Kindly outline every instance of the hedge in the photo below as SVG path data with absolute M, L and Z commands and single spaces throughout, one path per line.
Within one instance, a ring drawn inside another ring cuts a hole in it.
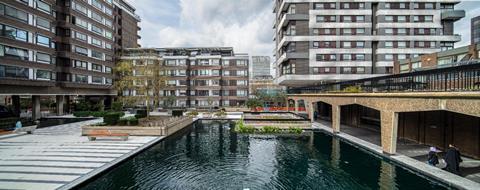
M 138 119 L 147 117 L 147 110 L 137 110 L 137 114 L 134 116 Z
M 140 123 L 139 122 L 137 118 L 132 116 L 133 117 L 122 118 L 118 121 L 118 125 L 123 126 L 136 126 Z
M 119 120 L 122 115 L 121 112 L 111 112 L 106 114 L 105 113 L 104 119 L 104 123 L 106 123 L 108 125 L 115 125 L 117 124 Z

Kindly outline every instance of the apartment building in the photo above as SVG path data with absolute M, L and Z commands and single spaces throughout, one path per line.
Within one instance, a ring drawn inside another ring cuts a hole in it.
M 0 2 L 0 95 L 5 102 L 18 107 L 20 98 L 32 98 L 34 110 L 40 111 L 40 96 L 55 96 L 59 107 L 58 114 L 62 114 L 64 110 L 63 105 L 73 96 L 83 95 L 93 97 L 100 101 L 117 94 L 112 86 L 114 76 L 112 71 L 115 64 L 115 51 L 129 46 L 137 48 L 139 17 L 135 15 L 133 8 L 127 9 L 128 4 L 122 0 L 11 0 Z
M 126 49 L 121 57 L 122 61 L 127 61 L 134 65 L 134 75 L 140 78 L 143 74 L 140 72 L 145 65 L 152 64 L 160 64 L 160 74 L 166 77 L 166 88 L 160 91 L 160 105 L 165 105 L 164 102 L 167 98 L 174 98 L 173 107 L 191 107 L 195 108 L 210 107 L 228 107 L 243 106 L 248 98 L 249 92 L 249 74 L 248 70 L 249 66 L 249 56 L 246 54 L 235 54 L 233 48 L 227 47 L 200 47 L 196 48 L 138 48 Z M 141 92 L 136 89 L 128 89 L 123 92 L 123 96 L 143 96 L 145 92 Z M 142 82 L 133 81 L 134 85 L 142 85 Z M 145 100 L 140 100 L 138 104 L 146 104 Z
M 454 33 L 454 22 L 466 16 L 464 11 L 453 9 L 460 0 L 410 0 L 406 1 L 396 0 L 357 0 L 353 1 L 339 0 L 322 1 L 318 0 L 275 0 L 274 11 L 276 15 L 274 26 L 276 32 L 274 38 L 276 44 L 275 48 L 277 73 L 276 82 L 290 87 L 314 85 L 329 82 L 351 80 L 385 75 L 393 73 L 393 64 L 395 60 L 411 58 L 443 50 L 453 49 L 454 43 L 461 40 L 460 36 Z
M 478 16 L 471 19 L 471 44 L 476 44 L 480 43 L 480 16 Z
M 252 56 L 251 71 L 250 77 L 253 79 L 254 78 L 259 77 L 263 78 L 265 77 L 272 76 L 271 67 L 271 58 L 268 56 Z

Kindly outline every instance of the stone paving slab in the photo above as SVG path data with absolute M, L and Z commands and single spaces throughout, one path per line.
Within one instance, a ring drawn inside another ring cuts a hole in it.
M 335 135 L 357 145 L 358 145 L 376 154 L 390 159 L 404 166 L 409 168 L 442 182 L 454 187 L 461 189 L 476 190 L 480 189 L 480 184 L 463 177 L 450 173 L 439 168 L 429 166 L 428 164 L 416 160 L 407 156 L 399 154 L 395 155 L 388 156 L 384 154 L 381 147 L 372 143 L 368 142 L 345 133 L 339 133 Z M 332 128 L 322 123 L 314 122 L 312 125 L 313 128 L 322 130 L 333 134 Z
M 56 126 L 45 128 L 37 129 L 33 135 L 12 135 L 0 137 L 0 189 L 16 189 L 49 190 L 61 188 L 73 183 L 78 184 L 82 179 L 86 179 L 104 170 L 125 159 L 144 148 L 149 144 L 156 142 L 163 137 L 138 137 L 134 136 L 130 137 L 128 141 L 117 141 L 109 140 L 89 141 L 87 137 L 81 136 L 81 126 L 102 122 L 100 119 Z

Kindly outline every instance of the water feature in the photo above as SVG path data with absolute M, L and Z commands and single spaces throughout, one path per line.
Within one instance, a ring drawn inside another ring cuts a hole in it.
M 422 177 L 402 168 L 321 132 L 316 132 L 306 138 L 283 138 L 272 136 L 265 136 L 237 134 L 232 130 L 233 126 L 229 123 L 211 122 L 203 122 L 196 123 L 190 128 L 171 136 L 85 185 L 80 189 L 223 189 L 353 189 L 446 189 L 446 187 Z

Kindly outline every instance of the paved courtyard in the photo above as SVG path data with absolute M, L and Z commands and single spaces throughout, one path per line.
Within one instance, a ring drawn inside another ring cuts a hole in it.
M 87 137 L 81 137 L 81 126 L 88 124 L 101 122 L 101 119 L 37 129 L 33 135 L 8 135 L 0 136 L 0 189 L 18 189 L 47 190 L 70 187 L 70 185 L 75 184 L 107 168 L 113 164 L 126 158 L 128 155 L 140 150 L 145 146 L 159 139 L 159 137 L 130 137 L 128 141 L 88 141 Z

